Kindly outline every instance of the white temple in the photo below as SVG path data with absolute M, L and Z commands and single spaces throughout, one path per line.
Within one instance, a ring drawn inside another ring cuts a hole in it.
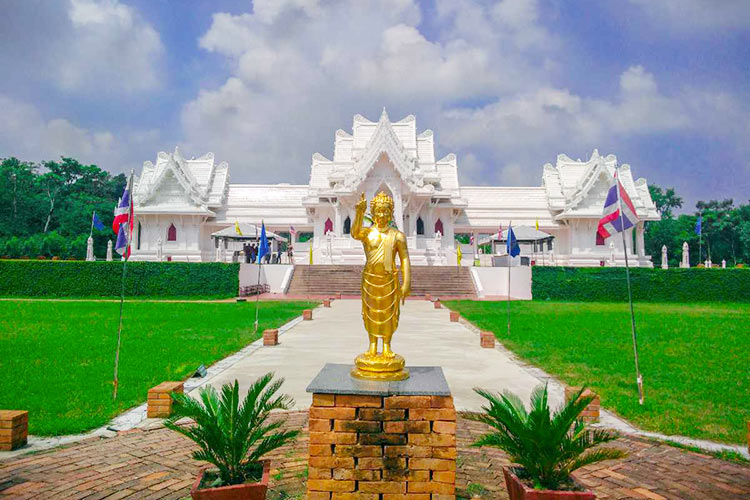
M 589 161 L 574 160 L 559 154 L 556 165 L 544 164 L 541 187 L 516 187 L 460 186 L 458 179 L 458 163 L 454 153 L 436 160 L 433 131 L 418 132 L 414 115 L 392 123 L 384 110 L 377 123 L 355 114 L 351 134 L 337 129 L 332 160 L 318 153 L 313 154 L 309 182 L 305 185 L 230 184 L 228 163 L 215 164 L 213 152 L 196 159 L 184 159 L 176 148 L 174 153 L 159 152 L 156 163 L 145 162 L 134 189 L 136 225 L 131 258 L 139 260 L 157 260 L 157 253 L 173 260 L 206 261 L 231 260 L 233 251 L 216 252 L 219 241 L 210 235 L 236 223 L 259 224 L 263 220 L 270 231 L 285 233 L 294 227 L 297 237 L 304 232 L 313 233 L 312 243 L 295 241 L 293 245 L 296 263 L 309 263 L 309 244 L 313 246 L 314 264 L 364 264 L 362 245 L 348 236 L 356 202 L 363 191 L 369 200 L 381 189 L 393 197 L 395 204 L 394 222 L 407 235 L 412 262 L 416 265 L 456 265 L 456 234 L 473 234 L 475 245 L 481 235 L 497 233 L 499 227 L 537 226 L 555 237 L 553 245 L 544 247 L 544 265 L 597 266 L 611 263 L 610 241 L 615 243 L 615 265 L 624 265 L 621 236 L 617 235 L 606 242 L 598 239 L 596 229 L 617 162 L 615 155 L 600 156 L 595 149 Z M 660 218 L 643 178 L 634 181 L 628 164 L 619 167 L 620 179 L 636 207 L 640 222 L 627 236 L 630 265 L 652 267 L 651 257 L 645 255 L 643 222 Z M 463 247 L 463 264 L 472 265 L 471 248 Z M 241 243 L 229 243 L 229 250 L 240 250 Z

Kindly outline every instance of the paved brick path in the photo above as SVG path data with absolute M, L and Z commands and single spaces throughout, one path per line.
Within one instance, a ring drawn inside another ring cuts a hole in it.
M 189 457 L 193 447 L 188 440 L 164 428 L 123 432 L 111 439 L 92 439 L 61 449 L 15 458 L 0 463 L 0 498 L 102 499 L 187 498 L 190 486 L 200 466 Z M 750 466 L 735 464 L 661 444 L 625 437 L 614 444 L 628 451 L 628 458 L 590 466 L 576 473 L 577 478 L 595 491 L 600 499 L 750 499 Z M 486 429 L 482 424 L 459 419 L 458 432 L 458 488 L 460 493 L 467 496 L 474 494 L 482 498 L 506 499 L 501 467 L 509 462 L 499 450 L 469 448 L 471 441 Z M 278 450 L 273 454 L 271 499 L 302 498 L 306 479 L 307 439 L 306 433 L 292 447 Z M 307 412 L 289 413 L 289 426 L 306 427 Z

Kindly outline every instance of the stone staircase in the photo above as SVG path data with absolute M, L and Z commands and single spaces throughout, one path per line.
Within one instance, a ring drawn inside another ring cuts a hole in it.
M 287 293 L 293 295 L 329 295 L 337 293 L 344 295 L 360 295 L 361 277 L 363 266 L 347 265 L 295 265 L 291 282 Z M 412 296 L 422 296 L 429 294 L 434 297 L 449 296 L 476 297 L 476 291 L 469 267 L 445 266 L 412 266 Z

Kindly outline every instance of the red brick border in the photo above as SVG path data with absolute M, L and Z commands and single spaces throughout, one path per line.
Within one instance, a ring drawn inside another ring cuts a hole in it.
M 278 329 L 266 329 L 263 333 L 263 346 L 274 346 L 278 344 Z
M 480 346 L 483 348 L 495 348 L 495 337 L 493 333 L 489 331 L 480 331 Z
M 171 415 L 173 402 L 170 393 L 183 393 L 184 389 L 184 382 L 169 381 L 171 382 L 164 382 L 152 388 L 148 391 L 147 410 L 147 414 L 148 418 L 167 418 Z
M 10 451 L 26 445 L 28 432 L 28 412 L 24 410 L 0 410 L 0 451 Z
M 450 311 L 450 321 L 453 322 L 458 322 L 460 318 L 460 313 L 457 311 Z
M 303 320 L 308 321 L 313 319 L 312 310 L 310 309 L 304 309 L 303 312 L 302 317 L 303 315 Z
M 600 413 L 600 397 L 595 393 L 589 389 L 585 389 L 581 396 L 584 397 L 595 396 L 591 403 L 587 406 L 581 414 L 581 418 L 588 423 L 594 423 L 599 421 Z M 567 403 L 582 387 L 565 387 L 565 399 Z

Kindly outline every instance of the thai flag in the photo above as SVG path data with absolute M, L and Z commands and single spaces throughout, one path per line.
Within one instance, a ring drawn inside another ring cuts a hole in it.
M 604 207 L 603 216 L 599 221 L 598 230 L 598 234 L 606 239 L 615 233 L 624 231 L 634 226 L 638 221 L 635 208 L 627 193 L 617 177 L 617 171 L 615 171 L 613 184 L 610 188 L 608 192 Z
M 130 247 L 129 242 L 133 227 L 133 207 L 129 187 L 126 185 L 122 196 L 114 211 L 113 230 L 117 237 L 115 248 L 119 254 L 129 258 L 130 252 Z

